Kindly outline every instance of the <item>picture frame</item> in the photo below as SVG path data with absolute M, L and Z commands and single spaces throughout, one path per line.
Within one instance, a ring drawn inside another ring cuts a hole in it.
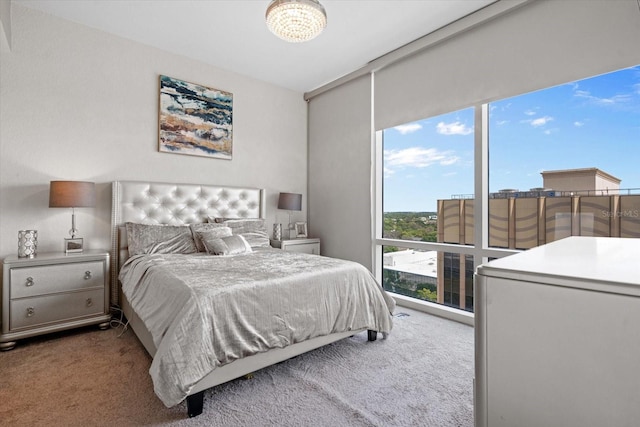
M 64 238 L 65 253 L 78 253 L 83 252 L 83 238 Z
M 233 93 L 184 81 L 160 74 L 159 111 L 159 151 L 169 153 L 208 157 L 228 160 L 232 160 L 233 134 Z
M 295 232 L 296 238 L 304 238 L 308 237 L 307 223 L 305 222 L 296 222 L 295 225 Z

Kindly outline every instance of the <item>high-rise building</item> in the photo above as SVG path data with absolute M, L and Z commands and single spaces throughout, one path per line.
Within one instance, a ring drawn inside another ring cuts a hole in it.
M 640 238 L 640 188 L 620 189 L 621 180 L 597 168 L 583 168 L 547 171 L 542 172 L 543 186 L 523 191 L 516 189 L 503 189 L 489 195 L 488 206 L 488 240 L 489 247 L 524 250 L 570 236 L 624 237 Z M 473 293 L 474 267 L 473 256 L 440 251 L 403 250 L 384 254 L 383 283 L 385 289 L 408 296 L 424 299 L 468 311 L 474 311 Z M 474 199 L 470 196 L 438 200 L 437 215 L 431 219 L 437 223 L 437 242 L 467 245 L 474 245 Z
M 624 237 L 640 238 L 640 189 L 622 190 L 619 179 L 596 168 L 584 168 L 542 172 L 543 187 L 522 191 L 515 189 L 505 189 L 489 195 L 489 245 L 496 248 L 527 249 L 570 236 Z M 439 251 L 437 275 L 437 302 L 473 312 L 473 257 Z M 438 242 L 470 245 L 474 243 L 474 199 L 457 198 L 438 201 Z

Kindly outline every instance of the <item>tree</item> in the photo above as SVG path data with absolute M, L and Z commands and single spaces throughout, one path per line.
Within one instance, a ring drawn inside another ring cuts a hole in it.
M 433 291 L 427 288 L 421 288 L 416 291 L 418 297 L 424 300 L 430 301 L 433 302 L 437 302 L 437 291 Z

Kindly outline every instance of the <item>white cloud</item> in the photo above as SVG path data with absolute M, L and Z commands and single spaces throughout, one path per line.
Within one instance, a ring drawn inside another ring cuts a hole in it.
M 450 123 L 439 122 L 436 127 L 437 133 L 444 135 L 467 135 L 473 133 L 473 127 L 468 127 L 464 124 L 458 121 Z
M 447 158 L 440 161 L 440 164 L 443 166 L 447 166 L 452 165 L 456 163 L 460 160 L 458 157 L 452 156 L 454 157 Z
M 400 125 L 393 128 L 398 131 L 400 134 L 404 135 L 415 132 L 421 129 L 422 129 L 422 125 L 421 125 L 417 123 L 414 123 L 410 124 Z
M 496 120 L 496 125 L 501 126 L 506 124 L 510 122 L 507 120 L 498 120 L 497 122 Z
M 574 96 L 578 97 L 587 98 L 591 97 L 590 93 L 587 91 L 577 89 L 577 85 L 574 89 Z
M 636 94 L 640 95 L 640 83 L 636 84 L 634 84 L 633 87 L 635 91 Z
M 536 114 L 536 112 L 532 110 L 528 110 L 523 113 L 528 116 L 532 116 Z
M 434 148 L 411 147 L 406 149 L 398 150 L 385 150 L 384 155 L 385 166 L 390 169 L 394 167 L 402 168 L 409 167 L 424 168 L 435 164 L 446 165 L 457 163 L 460 159 L 450 151 L 440 151 Z M 386 168 L 384 173 L 387 174 Z
M 545 125 L 549 122 L 554 120 L 553 118 L 549 116 L 544 116 L 546 117 L 543 117 L 527 121 L 529 123 L 533 126 L 536 127 L 544 126 Z
M 585 123 L 580 121 L 575 121 L 574 124 L 575 127 L 580 127 L 584 126 Z
M 623 94 L 615 95 L 611 97 L 607 98 L 603 98 L 592 95 L 590 92 L 576 89 L 574 92 L 574 96 L 585 99 L 590 102 L 596 105 L 605 106 L 610 106 L 627 103 L 631 100 L 631 96 L 627 94 Z
M 501 111 L 506 111 L 510 109 L 512 105 L 512 103 L 508 103 L 508 104 L 502 106 Z

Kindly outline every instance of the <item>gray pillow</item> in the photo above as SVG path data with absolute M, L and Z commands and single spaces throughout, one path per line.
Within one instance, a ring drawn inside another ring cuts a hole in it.
M 128 250 L 130 256 L 147 253 L 162 253 L 166 254 L 171 253 L 187 254 L 197 252 L 197 248 L 192 236 L 191 229 L 187 226 L 179 226 L 142 224 L 127 222 L 125 225 L 127 230 Z
M 193 224 L 189 224 L 194 238 L 195 244 L 199 252 L 206 252 L 206 249 L 203 244 L 201 234 L 204 233 L 213 233 L 210 237 L 220 238 L 230 236 L 232 235 L 232 230 L 228 227 L 221 223 L 197 223 Z
M 244 237 L 252 248 L 265 247 L 270 247 L 270 241 L 266 229 L 264 219 L 253 219 L 225 219 L 222 224 L 231 228 L 233 235 L 240 235 Z
M 234 255 L 252 252 L 252 250 L 250 246 L 243 236 L 237 235 L 234 235 L 215 239 L 209 239 L 205 237 L 203 240 L 204 245 L 208 253 L 214 255 Z

